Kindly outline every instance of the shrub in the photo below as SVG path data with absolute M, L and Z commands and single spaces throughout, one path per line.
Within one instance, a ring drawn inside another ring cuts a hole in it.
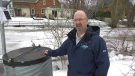
M 111 12 L 109 11 L 97 11 L 96 13 L 96 17 L 106 17 L 110 18 L 111 16 Z

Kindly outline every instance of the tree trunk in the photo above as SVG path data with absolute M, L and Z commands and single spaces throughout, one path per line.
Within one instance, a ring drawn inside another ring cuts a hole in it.
M 111 12 L 112 14 L 111 13 L 112 19 L 112 23 L 111 27 L 114 28 L 116 28 L 119 21 L 122 17 L 123 13 L 125 10 L 126 0 L 113 0 Z
M 132 26 L 135 26 L 135 25 L 133 25 L 133 22 L 135 14 L 135 5 L 134 5 L 132 10 L 129 16 L 128 21 L 128 27 Z

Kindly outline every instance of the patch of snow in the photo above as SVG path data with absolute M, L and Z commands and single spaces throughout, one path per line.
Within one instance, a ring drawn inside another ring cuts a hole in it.
M 121 54 L 118 55 L 119 60 L 123 60 L 124 56 Z
M 4 55 L 0 55 L 0 63 L 2 63 L 2 56 Z

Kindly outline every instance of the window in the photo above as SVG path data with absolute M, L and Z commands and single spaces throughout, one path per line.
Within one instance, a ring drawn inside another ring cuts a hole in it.
M 45 11 L 42 7 L 41 12 L 41 14 L 44 14 L 44 10 Z
M 31 9 L 31 14 L 34 15 L 35 13 L 35 9 Z
M 55 5 L 55 0 L 53 0 L 53 5 Z
M 43 5 L 47 4 L 45 2 L 45 0 L 43 0 Z
M 18 9 L 17 12 L 20 13 L 20 9 Z
M 52 15 L 54 15 L 54 17 L 57 17 L 57 10 L 52 10 Z
M 13 14 L 13 9 L 10 9 L 10 14 Z

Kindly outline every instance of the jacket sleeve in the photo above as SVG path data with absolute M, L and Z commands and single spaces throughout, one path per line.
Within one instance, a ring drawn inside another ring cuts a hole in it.
M 100 38 L 97 45 L 96 43 L 96 46 L 95 51 L 96 49 L 95 56 L 95 61 L 96 65 L 95 76 L 107 76 L 108 70 L 110 65 L 109 56 L 108 58 L 108 53 L 105 41 L 101 38 L 101 40 Z
M 50 56 L 54 57 L 59 56 L 66 55 L 67 53 L 67 48 L 66 50 L 67 45 L 67 41 L 66 39 L 63 43 L 58 49 L 54 50 L 49 50 L 47 55 Z

